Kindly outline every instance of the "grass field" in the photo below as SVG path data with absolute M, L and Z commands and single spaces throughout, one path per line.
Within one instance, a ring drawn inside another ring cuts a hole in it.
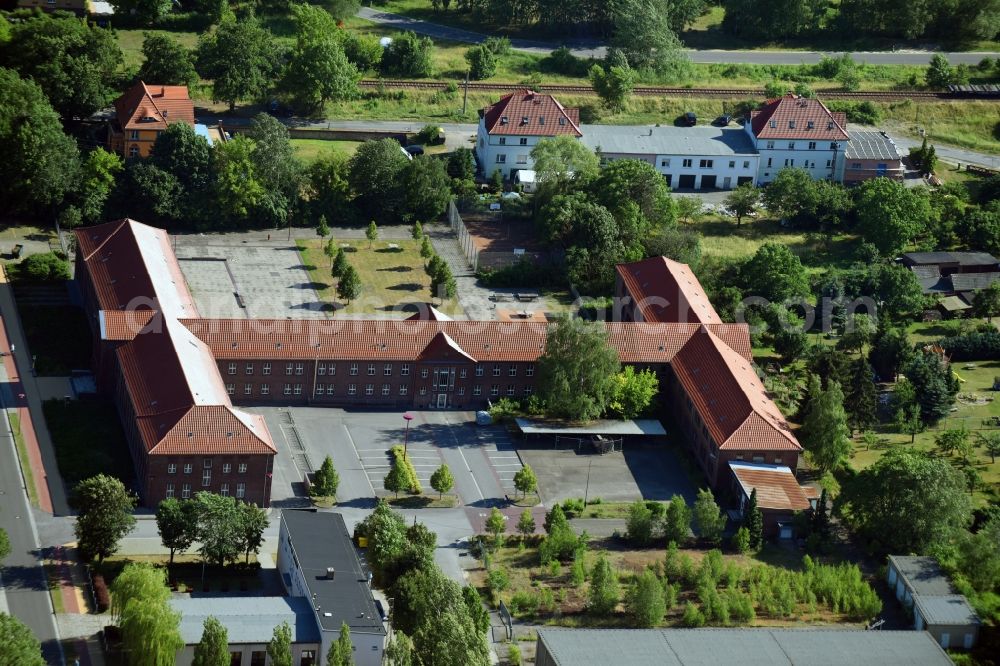
M 349 244 L 348 261 L 358 271 L 362 286 L 362 295 L 348 304 L 341 303 L 336 296 L 335 281 L 330 274 L 331 261 L 322 252 L 323 240 L 297 240 L 300 253 L 321 300 L 333 304 L 338 312 L 349 314 L 374 313 L 384 314 L 409 303 L 431 303 L 430 280 L 424 268 L 424 262 L 419 253 L 420 243 L 412 239 L 392 240 L 397 248 L 389 248 L 390 241 L 375 241 L 370 248 L 367 239 L 342 241 Z M 455 299 L 450 299 L 439 305 L 434 298 L 436 308 L 448 313 L 458 313 L 463 312 Z
M 52 438 L 61 475 L 68 488 L 78 481 L 102 473 L 117 477 L 128 486 L 134 476 L 128 446 L 113 403 L 99 400 L 73 401 L 48 400 L 43 405 L 44 415 Z
M 115 33 L 124 55 L 126 69 L 131 70 L 139 69 L 143 61 L 142 48 L 144 33 L 163 34 L 177 41 L 185 47 L 191 49 L 197 46 L 198 36 L 195 32 L 155 30 L 127 29 L 117 29 Z
M 944 430 L 966 428 L 971 432 L 975 450 L 969 461 L 969 465 L 978 472 L 987 489 L 980 489 L 973 495 L 977 504 L 986 504 L 989 495 L 995 496 L 1000 490 L 1000 462 L 994 463 L 981 447 L 976 437 L 976 432 L 989 430 L 995 432 L 998 428 L 983 426 L 983 419 L 1000 415 L 1000 397 L 992 389 L 994 378 L 1000 376 L 1000 361 L 957 363 L 953 369 L 965 381 L 961 383 L 959 398 L 952 414 L 933 429 L 917 434 L 913 446 L 921 451 L 936 452 L 934 438 Z M 885 442 L 880 446 L 867 451 L 861 442 L 856 442 L 850 464 L 857 469 L 864 469 L 879 459 L 884 452 L 895 446 L 910 446 L 910 435 L 891 432 L 884 428 L 878 434 Z M 959 471 L 964 467 L 963 462 L 955 454 L 947 458 Z M 930 337 L 914 335 L 914 342 Z
M 31 465 L 23 435 L 21 430 L 19 416 L 15 412 L 5 410 L 13 433 L 20 467 L 22 471 L 30 502 L 37 507 L 38 503 L 38 492 L 36 487 Z
M 338 141 L 319 139 L 289 139 L 297 157 L 302 161 L 308 164 L 327 154 L 339 154 L 351 157 L 362 142 L 353 141 Z

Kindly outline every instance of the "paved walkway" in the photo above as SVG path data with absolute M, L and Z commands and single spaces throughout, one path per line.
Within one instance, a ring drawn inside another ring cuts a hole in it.
M 447 224 L 428 226 L 425 230 L 431 241 L 436 253 L 448 264 L 456 281 L 458 301 L 465 313 L 467 319 L 477 321 L 494 319 L 493 304 L 488 300 L 492 291 L 480 285 L 469 263 L 459 245 L 455 234 Z
M 701 50 L 689 49 L 684 52 L 696 63 L 790 64 L 817 64 L 824 55 L 840 56 L 840 52 L 747 50 Z M 411 31 L 438 39 L 470 43 L 480 43 L 486 39 L 486 34 L 421 20 L 368 7 L 361 7 L 356 13 L 357 17 L 395 29 Z M 603 58 L 607 50 L 599 40 L 582 38 L 556 39 L 550 41 L 513 38 L 511 44 L 514 50 L 542 55 L 547 55 L 553 50 L 563 45 L 569 46 L 575 56 L 583 58 Z M 855 60 L 873 64 L 896 64 L 927 65 L 935 50 L 904 50 L 903 51 L 855 52 L 850 54 Z M 992 52 L 944 52 L 952 64 L 976 64 L 985 56 L 997 58 L 1000 54 Z

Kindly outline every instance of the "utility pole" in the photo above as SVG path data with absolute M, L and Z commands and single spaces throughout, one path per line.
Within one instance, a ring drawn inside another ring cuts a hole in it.
M 464 84 L 463 107 L 462 114 L 464 118 L 467 110 L 467 101 L 469 80 L 470 68 L 467 68 L 466 73 Z

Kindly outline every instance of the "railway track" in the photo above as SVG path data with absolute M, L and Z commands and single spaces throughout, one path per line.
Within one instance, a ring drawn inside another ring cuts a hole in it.
M 925 100 L 966 101 L 976 99 L 1000 99 L 1000 93 L 971 95 L 966 93 L 917 91 L 897 92 L 875 92 L 818 91 L 817 96 L 824 99 L 888 102 L 908 100 Z M 472 82 L 441 82 L 397 80 L 362 80 L 359 85 L 364 88 L 376 88 L 422 90 L 444 90 L 451 86 L 457 86 L 461 89 L 467 86 L 469 91 L 505 93 L 524 88 L 525 84 L 515 84 Z M 734 89 L 637 86 L 633 90 L 634 95 L 644 97 L 667 96 L 734 99 L 739 98 L 764 98 L 764 89 Z M 595 94 L 592 87 L 583 85 L 546 84 L 541 87 L 547 92 L 556 93 L 591 95 Z

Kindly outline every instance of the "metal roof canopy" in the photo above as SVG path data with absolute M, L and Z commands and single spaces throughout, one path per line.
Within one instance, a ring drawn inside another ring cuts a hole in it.
M 524 435 L 581 435 L 590 436 L 594 435 L 639 436 L 665 436 L 666 432 L 659 420 L 650 419 L 628 420 L 623 421 L 613 420 L 599 420 L 586 424 L 560 424 L 545 422 L 524 418 L 514 419 Z

